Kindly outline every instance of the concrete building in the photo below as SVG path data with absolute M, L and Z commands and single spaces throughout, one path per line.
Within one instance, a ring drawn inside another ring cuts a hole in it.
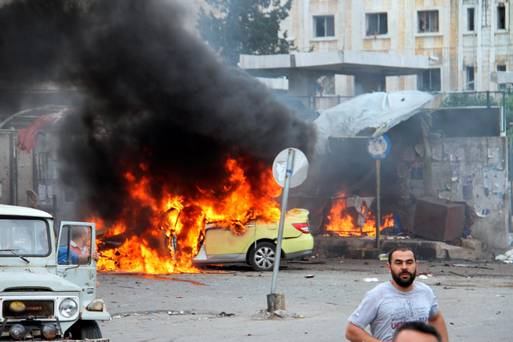
M 389 91 L 417 89 L 431 91 L 468 91 L 500 90 L 513 81 L 513 37 L 512 26 L 513 6 L 509 0 L 294 0 L 289 18 L 283 24 L 283 29 L 287 31 L 294 48 L 290 55 L 301 55 L 300 59 L 304 60 L 306 55 L 316 62 L 314 69 L 325 72 L 325 77 L 320 80 L 324 94 L 353 95 L 372 90 L 385 90 Z M 261 56 L 241 56 L 241 66 L 251 71 L 258 65 L 269 72 L 269 61 L 257 61 Z M 352 60 L 337 66 L 333 59 L 325 60 L 326 53 L 335 56 L 352 56 Z M 349 70 L 344 66 L 355 63 L 360 64 L 359 70 Z M 371 68 L 367 62 L 378 65 L 387 65 L 391 68 Z M 274 75 L 281 74 L 274 68 Z M 375 83 L 371 88 L 369 82 Z M 295 88 L 292 81 L 291 88 Z

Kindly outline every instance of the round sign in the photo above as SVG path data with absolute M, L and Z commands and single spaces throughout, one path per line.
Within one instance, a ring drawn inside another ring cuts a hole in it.
M 386 134 L 370 139 L 368 145 L 368 151 L 372 157 L 372 158 L 377 159 L 385 159 L 390 152 L 391 148 L 391 142 L 388 136 Z
M 284 187 L 286 174 L 289 173 L 290 179 L 289 187 L 292 188 L 299 186 L 303 183 L 307 176 L 309 163 L 304 153 L 300 150 L 296 148 L 287 148 L 283 150 L 275 157 L 272 170 L 275 181 L 282 187 Z M 287 171 L 287 161 L 290 152 L 292 154 L 293 162 L 290 169 Z

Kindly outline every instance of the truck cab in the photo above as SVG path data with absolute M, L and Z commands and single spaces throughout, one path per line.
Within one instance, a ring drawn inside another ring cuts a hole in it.
M 48 340 L 70 338 L 75 340 L 86 339 L 98 339 L 102 337 L 97 321 L 111 319 L 103 300 L 96 298 L 95 227 L 93 223 L 83 222 L 61 222 L 58 231 L 54 232 L 54 220 L 50 214 L 40 210 L 18 206 L 0 205 L 0 340 Z

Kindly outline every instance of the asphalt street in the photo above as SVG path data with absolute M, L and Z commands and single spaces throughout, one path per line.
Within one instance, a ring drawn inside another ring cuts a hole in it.
M 98 276 L 100 284 L 98 296 L 104 298 L 113 317 L 111 321 L 101 323 L 103 335 L 113 341 L 344 341 L 344 331 L 347 318 L 365 293 L 379 282 L 389 280 L 389 275 L 384 263 L 376 260 L 358 260 L 330 259 L 311 263 L 291 263 L 279 273 L 277 289 L 285 294 L 287 310 L 281 318 L 269 319 L 264 313 L 266 306 L 266 296 L 270 291 L 272 273 L 259 273 L 245 267 L 207 268 L 200 274 L 182 274 L 155 276 L 103 273 Z M 429 284 L 434 290 L 447 323 L 451 341 L 482 342 L 513 341 L 513 265 L 494 263 L 420 262 L 418 273 L 424 275 L 418 280 Z

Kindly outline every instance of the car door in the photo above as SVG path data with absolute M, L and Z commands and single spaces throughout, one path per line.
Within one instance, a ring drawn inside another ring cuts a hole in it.
M 234 233 L 229 228 L 214 226 L 207 228 L 205 238 L 205 248 L 208 256 L 217 255 L 244 254 L 246 253 L 247 247 L 254 237 L 255 233 L 255 223 L 246 224 L 245 231 L 240 234 Z
M 57 270 L 60 275 L 67 280 L 77 285 L 83 289 L 82 292 L 85 297 L 92 300 L 95 296 L 96 282 L 96 262 L 94 257 L 96 248 L 95 239 L 95 223 L 71 221 L 63 221 L 60 225 L 57 252 Z

